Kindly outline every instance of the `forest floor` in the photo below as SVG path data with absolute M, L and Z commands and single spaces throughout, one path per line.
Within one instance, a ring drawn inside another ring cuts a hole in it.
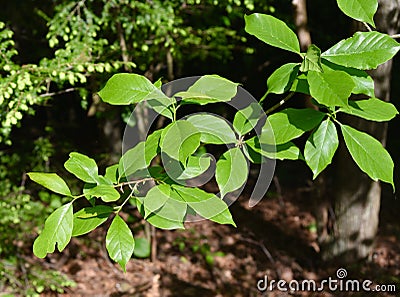
M 327 265 L 319 260 L 318 246 L 314 218 L 310 211 L 311 203 L 307 189 L 295 189 L 279 194 L 270 195 L 253 208 L 248 207 L 248 199 L 242 197 L 230 207 L 238 228 L 206 221 L 186 224 L 186 230 L 172 231 L 157 230 L 157 260 L 152 262 L 148 259 L 132 259 L 127 265 L 127 272 L 123 273 L 118 265 L 110 261 L 103 246 L 105 231 L 100 229 L 85 237 L 73 240 L 66 250 L 61 254 L 50 256 L 50 262 L 77 283 L 75 287 L 66 289 L 66 293 L 58 296 L 141 296 L 145 297 L 184 296 L 304 296 L 400 296 L 400 228 L 396 209 L 388 201 L 383 203 L 381 214 L 381 225 L 373 252 L 368 259 L 347 267 L 338 266 L 334 263 Z M 315 280 L 317 284 L 330 278 L 338 279 L 336 275 L 340 268 L 346 269 L 347 275 L 343 280 L 372 280 L 371 289 L 377 284 L 395 284 L 397 293 L 360 292 L 330 291 L 327 284 L 322 292 L 299 291 L 295 292 L 284 292 L 277 289 L 262 292 L 257 287 L 257 282 L 261 288 L 265 285 L 265 279 L 290 281 L 295 280 Z

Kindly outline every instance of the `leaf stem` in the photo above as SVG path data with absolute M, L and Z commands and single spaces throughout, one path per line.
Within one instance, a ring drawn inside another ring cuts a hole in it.
M 259 101 L 260 106 L 265 99 L 268 93 L 268 89 L 266 92 Z
M 389 36 L 394 39 L 400 38 L 400 34 L 395 34 L 393 35 Z
M 267 115 L 274 111 L 281 106 L 291 98 L 293 97 L 295 93 L 294 92 L 290 92 L 286 97 L 276 104 L 266 111 L 265 112 L 266 116 Z

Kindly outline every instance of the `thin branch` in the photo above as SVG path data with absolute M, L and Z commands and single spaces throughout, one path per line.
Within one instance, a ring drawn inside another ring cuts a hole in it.
M 295 93 L 294 92 L 290 92 L 292 93 L 289 93 L 286 97 L 276 104 L 269 109 L 265 112 L 267 115 L 274 111 L 281 106 L 291 98 L 293 97 Z
M 400 34 L 395 34 L 393 35 L 389 36 L 394 39 L 400 38 Z
M 49 93 L 45 93 L 38 96 L 40 97 L 51 97 L 53 96 L 62 94 L 72 92 L 76 90 L 76 88 L 69 88 L 61 91 Z

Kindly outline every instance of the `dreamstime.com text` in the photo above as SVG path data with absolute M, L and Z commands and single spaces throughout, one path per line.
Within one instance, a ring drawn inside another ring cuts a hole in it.
M 315 280 L 293 280 L 289 281 L 281 280 L 269 280 L 266 274 L 263 279 L 259 279 L 257 283 L 257 289 L 263 292 L 276 290 L 281 291 L 285 291 L 298 292 L 302 291 L 317 292 L 325 291 L 336 292 L 358 292 L 362 291 L 367 292 L 385 292 L 396 293 L 396 284 L 375 284 L 370 280 L 364 280 L 344 279 L 347 277 L 347 273 L 346 269 L 341 268 L 336 271 L 336 278 L 330 277 L 324 279 L 317 283 Z

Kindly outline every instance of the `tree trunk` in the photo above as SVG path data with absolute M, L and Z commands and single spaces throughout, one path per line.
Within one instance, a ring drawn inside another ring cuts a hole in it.
M 378 227 L 381 193 L 380 184 L 369 179 L 369 177 L 360 170 L 352 159 L 342 141 L 337 153 L 334 168 L 334 178 L 332 182 L 332 190 L 330 194 L 332 199 L 331 218 L 331 228 L 330 233 L 321 238 L 322 259 L 339 261 L 343 263 L 354 262 L 354 260 L 367 257 L 371 251 Z M 400 0 L 381 0 L 379 4 L 379 8 L 375 18 L 377 30 L 391 35 L 397 33 L 399 25 Z M 390 86 L 392 62 L 390 61 L 370 73 L 375 82 L 375 93 L 376 97 L 386 101 L 390 100 Z M 362 119 L 346 117 L 344 121 L 350 122 L 355 127 L 372 135 L 384 144 L 386 140 L 387 124 L 368 122 Z

